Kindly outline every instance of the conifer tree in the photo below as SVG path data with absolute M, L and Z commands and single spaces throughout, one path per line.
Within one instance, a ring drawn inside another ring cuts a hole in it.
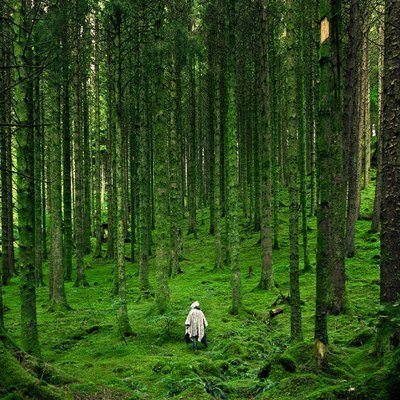
M 383 104 L 382 147 L 382 192 L 381 215 L 381 234 L 380 299 L 382 304 L 399 301 L 400 289 L 399 232 L 400 215 L 399 168 L 398 160 L 400 152 L 400 138 L 399 134 L 400 124 L 400 114 L 398 96 L 400 89 L 400 49 L 398 35 L 398 30 L 400 19 L 400 2 L 393 0 L 385 0 L 385 23 L 384 28 L 385 32 L 384 45 Z M 397 331 L 397 339 L 400 336 Z
M 262 210 L 261 223 L 261 244 L 262 250 L 261 261 L 261 276 L 259 286 L 260 289 L 269 289 L 273 287 L 274 283 L 272 260 L 271 220 L 271 158 L 270 145 L 271 141 L 270 128 L 268 125 L 269 100 L 268 85 L 268 59 L 266 42 L 267 32 L 267 16 L 263 0 L 258 0 L 257 5 L 259 18 L 257 22 L 258 28 L 260 67 L 260 82 L 261 92 L 260 105 L 261 109 L 260 114 L 260 132 L 262 148 L 262 195 L 261 206 Z
M 18 66 L 16 71 L 15 102 L 17 120 L 20 126 L 16 133 L 18 174 L 17 179 L 19 260 L 21 275 L 20 291 L 21 297 L 21 325 L 24 351 L 38 356 L 40 352 L 37 325 L 36 307 L 34 235 L 34 184 L 33 179 L 34 173 L 33 125 L 34 109 L 32 69 L 33 57 L 33 45 L 28 34 L 31 30 L 33 23 L 29 16 L 32 6 L 31 0 L 23 0 L 15 3 L 13 17 L 14 23 L 17 28 L 14 52 Z

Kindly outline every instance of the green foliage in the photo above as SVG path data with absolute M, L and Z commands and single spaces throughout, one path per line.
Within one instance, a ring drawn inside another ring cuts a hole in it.
M 163 315 L 158 314 L 153 298 L 139 300 L 138 263 L 127 263 L 127 297 L 130 320 L 137 336 L 121 339 L 117 327 L 118 302 L 111 295 L 113 263 L 102 260 L 87 258 L 91 268 L 85 271 L 93 285 L 85 289 L 66 284 L 66 292 L 73 311 L 48 313 L 48 288 L 38 288 L 38 321 L 44 359 L 64 375 L 70 375 L 76 382 L 67 384 L 68 391 L 78 398 L 143 399 L 183 398 L 188 399 L 240 399 L 257 397 L 261 399 L 388 399 L 390 391 L 398 390 L 399 353 L 379 358 L 373 354 L 378 321 L 376 305 L 379 298 L 379 285 L 373 283 L 379 280 L 379 236 L 369 234 L 370 221 L 360 220 L 357 224 L 357 255 L 347 262 L 349 311 L 343 315 L 327 317 L 330 340 L 327 369 L 321 372 L 316 368 L 313 341 L 315 294 L 315 276 L 309 272 L 300 276 L 303 305 L 304 343 L 290 344 L 290 310 L 287 304 L 280 305 L 285 312 L 270 320 L 268 314 L 280 291 L 253 291 L 258 283 L 260 270 L 258 234 L 250 231 L 242 231 L 241 252 L 242 256 L 241 271 L 244 277 L 250 264 L 254 267 L 254 276 L 250 276 L 242 281 L 243 301 L 243 311 L 236 316 L 229 315 L 230 297 L 230 270 L 214 270 L 215 246 L 206 224 L 199 225 L 197 239 L 192 235 L 184 237 L 182 272 L 170 281 L 171 305 Z M 209 344 L 207 350 L 200 343 L 198 352 L 194 353 L 191 345 L 184 342 L 184 323 L 190 304 L 197 299 L 209 322 L 207 333 Z M 20 342 L 18 278 L 13 278 L 10 286 L 4 287 L 4 302 L 10 310 L 4 316 L 9 335 Z M 284 296 L 288 293 L 289 285 L 288 266 L 289 248 L 283 239 L 281 249 L 274 251 L 275 278 Z M 397 327 L 396 306 L 380 308 L 378 315 Z M 372 207 L 373 188 L 363 192 L 362 211 Z M 310 230 L 310 262 L 315 263 L 314 252 L 316 230 Z M 150 259 L 150 286 L 155 287 L 154 259 Z M 58 385 L 63 381 L 48 377 L 44 380 Z M 18 374 L 7 377 L 16 387 Z M 288 237 L 287 225 L 282 225 L 282 237 Z M 48 265 L 44 264 L 45 282 L 48 278 Z M 315 219 L 308 223 L 313 226 Z M 284 201 L 288 198 L 282 193 Z

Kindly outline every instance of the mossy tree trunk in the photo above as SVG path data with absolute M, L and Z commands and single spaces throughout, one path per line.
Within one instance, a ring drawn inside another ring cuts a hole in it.
M 0 270 L 0 336 L 4 331 L 4 315 L 2 288 L 3 284 L 7 284 L 9 279 L 10 273 L 8 254 L 8 226 L 7 201 L 3 200 L 7 198 L 7 175 L 10 173 L 7 170 L 7 140 L 6 142 L 7 132 L 6 125 L 10 123 L 7 111 L 7 100 L 9 93 L 7 87 L 10 81 L 6 67 L 8 62 L 4 44 L 0 48 L 0 92 L 4 94 L 0 98 L 0 157 L 1 179 L 1 194 L 2 202 L 1 206 L 2 246 L 2 266 Z M 7 32 L 5 23 L 0 23 L 0 43 L 4 43 Z M 8 15 L 4 2 L 0 3 L 0 15 L 4 16 Z
M 95 118 L 95 179 L 94 183 L 95 201 L 95 210 L 94 214 L 95 220 L 95 232 L 96 242 L 94 254 L 95 258 L 102 258 L 102 213 L 101 190 L 101 176 L 102 154 L 100 150 L 101 146 L 101 137 L 100 90 L 100 20 L 99 10 L 96 9 L 94 25 L 94 77 L 95 105 L 94 103 L 95 111 L 94 110 Z
M 333 304 L 335 308 L 340 310 L 344 292 L 343 249 L 342 227 L 343 219 L 342 213 L 343 179 L 343 150 L 341 142 L 341 116 L 340 67 L 339 40 L 341 4 L 341 0 L 323 0 L 320 4 L 320 56 L 319 60 L 320 72 L 319 105 L 319 131 L 317 143 L 317 162 L 320 202 L 317 213 L 317 269 L 315 340 L 318 366 L 324 366 L 326 362 L 328 338 L 327 325 L 327 311 Z
M 197 173 L 196 169 L 197 163 L 197 128 L 196 121 L 197 117 L 196 100 L 196 58 L 194 48 L 194 37 L 190 37 L 188 61 L 189 85 L 189 133 L 189 146 L 188 169 L 188 197 L 189 219 L 188 234 L 192 234 L 197 235 L 196 209 L 197 211 L 196 193 L 197 181 L 196 177 Z M 193 20 L 189 29 L 193 30 Z
M 237 108 L 238 104 L 235 99 L 238 94 L 237 89 L 235 72 L 237 43 L 236 38 L 236 19 L 238 15 L 240 3 L 235 1 L 227 3 L 228 27 L 228 38 L 229 50 L 227 67 L 228 97 L 228 114 L 227 118 L 228 122 L 227 139 L 227 201 L 228 243 L 229 259 L 231 271 L 232 293 L 232 300 L 231 315 L 238 315 L 242 306 L 241 285 L 240 254 L 239 219 L 239 210 L 238 208 L 240 199 L 239 186 L 238 155 L 238 138 L 237 134 L 238 130 Z
M 155 199 L 155 242 L 157 246 L 156 251 L 156 272 L 157 280 L 156 303 L 159 313 L 162 314 L 166 311 L 169 303 L 170 295 L 168 283 L 169 267 L 168 255 L 169 251 L 169 233 L 168 214 L 168 181 L 165 172 L 167 156 L 165 143 L 167 142 L 166 132 L 167 128 L 166 118 L 168 113 L 163 92 L 163 87 L 165 83 L 165 69 L 163 57 L 165 53 L 164 45 L 164 32 L 163 21 L 165 4 L 162 0 L 158 5 L 157 10 L 157 18 L 155 21 L 155 34 L 156 57 L 155 64 L 155 90 L 156 94 L 155 99 L 154 141 L 155 147 L 154 151 L 155 187 L 154 193 Z
M 76 270 L 77 274 L 75 284 L 76 287 L 83 286 L 88 286 L 84 269 L 85 240 L 84 242 L 84 207 L 83 166 L 83 159 L 82 155 L 83 143 L 83 84 L 84 75 L 82 69 L 84 65 L 82 52 L 83 48 L 81 30 L 84 30 L 86 11 L 86 0 L 75 0 L 75 21 L 76 25 L 74 34 L 75 42 L 75 104 L 76 108 L 75 110 L 74 143 L 74 167 L 75 175 L 74 179 L 75 201 L 75 234 L 76 256 Z
M 309 257 L 308 235 L 307 214 L 307 198 L 306 169 L 307 165 L 306 158 L 307 141 L 306 128 L 305 101 L 305 65 L 304 61 L 305 53 L 305 12 L 306 0 L 301 0 L 296 2 L 295 13 L 298 28 L 296 31 L 298 37 L 294 39 L 296 51 L 295 63 L 296 77 L 296 102 L 297 114 L 298 136 L 298 159 L 297 161 L 299 174 L 300 196 L 300 202 L 299 206 L 301 210 L 301 225 L 303 261 L 304 264 L 303 269 L 308 272 L 311 268 Z
M 379 21 L 378 26 L 378 121 L 377 125 L 378 139 L 378 150 L 377 148 L 378 155 L 376 177 L 376 182 L 373 217 L 371 227 L 371 232 L 375 233 L 380 231 L 380 219 L 382 195 L 382 130 L 383 126 L 382 121 L 382 108 L 383 86 L 383 62 L 384 34 L 383 23 Z
M 347 257 L 353 257 L 355 253 L 355 226 L 359 211 L 360 204 L 361 174 L 361 142 L 358 112 L 359 108 L 359 59 L 360 35 L 359 29 L 360 25 L 360 20 L 359 0 L 352 0 L 350 8 L 350 20 L 348 26 L 348 37 L 347 54 L 344 79 L 344 118 L 343 123 L 344 127 L 345 147 L 345 171 L 348 189 L 347 200 L 346 250 Z
M 281 56 L 278 52 L 276 41 L 277 41 L 275 23 L 271 23 L 268 32 L 268 38 L 269 54 L 268 61 L 270 70 L 275 72 L 270 75 L 269 81 L 271 97 L 271 103 L 272 109 L 269 118 L 271 127 L 272 141 L 271 161 L 272 175 L 271 183 L 272 187 L 272 203 L 271 201 L 272 211 L 273 231 L 272 235 L 273 249 L 279 249 L 279 242 L 280 224 L 279 220 L 280 208 L 280 188 L 281 184 L 280 179 L 280 172 L 279 153 L 280 149 L 279 136 L 279 100 L 277 92 L 280 78 L 280 75 L 284 73 L 276 71 L 277 65 L 280 65 Z M 273 16 L 276 12 L 276 2 L 270 2 L 270 9 Z
M 216 51 L 215 40 L 217 36 L 216 25 L 215 5 L 210 3 L 207 8 L 206 22 L 208 25 L 208 30 L 206 39 L 207 47 L 207 73 L 206 77 L 207 87 L 207 124 L 208 146 L 207 158 L 208 174 L 208 199 L 210 210 L 210 220 L 209 233 L 213 235 L 215 234 L 215 183 L 215 171 L 215 136 L 216 130 L 215 113 L 216 105 L 215 107 L 216 69 L 217 65 L 216 60 Z
M 295 8 L 292 1 L 287 1 L 287 17 L 286 21 L 287 41 L 287 89 L 286 93 L 287 103 L 287 117 L 288 149 L 287 160 L 289 164 L 290 172 L 288 179 L 289 201 L 290 202 L 289 209 L 290 263 L 290 295 L 291 317 L 291 340 L 298 340 L 302 338 L 302 332 L 300 300 L 299 267 L 299 229 L 298 225 L 299 215 L 299 196 L 298 187 L 299 167 L 302 166 L 297 157 L 302 153 L 299 150 L 298 140 L 302 141 L 301 133 L 302 127 L 300 127 L 302 104 L 302 93 L 301 55 L 301 39 L 295 36 L 295 26 L 298 25 L 298 13 L 301 7 Z M 303 34 L 298 31 L 298 35 Z
M 43 277 L 43 252 L 42 229 L 42 193 L 41 189 L 42 175 L 42 162 L 44 162 L 41 149 L 44 144 L 44 137 L 42 127 L 43 117 L 41 103 L 43 101 L 43 97 L 41 94 L 41 87 L 42 81 L 39 76 L 34 79 L 34 96 L 35 100 L 34 105 L 34 190 L 35 212 L 34 226 L 35 248 L 35 277 L 37 287 L 45 285 Z M 35 67 L 40 67 L 40 60 L 38 55 L 34 56 Z
M 1 189 L 1 224 L 2 228 L 1 241 L 2 244 L 1 265 L 2 284 L 7 285 L 10 278 L 14 273 L 13 214 L 12 189 L 12 176 L 11 171 L 12 167 L 11 158 L 11 147 L 12 139 L 11 130 L 12 114 L 11 69 L 6 67 L 10 65 L 11 57 L 11 51 L 7 51 L 7 47 L 11 49 L 10 43 L 11 33 L 10 25 L 1 22 L 0 29 L 0 42 L 4 44 L 0 48 L 0 64 L 1 68 L 0 75 L 0 91 L 2 94 L 0 98 L 0 135 L 1 139 L 0 146 Z M 10 10 L 3 1 L 0 7 L 0 13 L 5 19 L 10 17 Z
M 113 74 L 113 58 L 112 56 L 113 46 L 108 37 L 106 41 L 107 55 L 107 71 L 108 75 L 107 86 L 107 117 L 106 158 L 106 182 L 107 204 L 107 248 L 106 257 L 109 259 L 114 259 L 114 215 L 113 211 L 115 202 L 114 185 L 112 162 L 113 153 L 111 148 L 115 133 L 115 113 L 113 104 L 114 100 L 114 84 L 112 80 Z
M 61 101 L 62 123 L 62 161 L 63 165 L 62 169 L 63 189 L 63 228 L 64 236 L 63 241 L 64 245 L 63 252 L 63 265 L 66 281 L 72 281 L 72 249 L 73 245 L 72 232 L 72 213 L 71 172 L 71 130 L 70 87 L 71 51 L 69 37 L 70 32 L 69 25 L 69 16 L 70 7 L 67 1 L 63 0 L 62 5 L 63 12 L 61 21 L 62 25 L 61 43 L 62 59 L 63 60 L 61 68 L 62 80 L 62 96 Z
M 116 77 L 115 100 L 117 123 L 117 129 L 115 139 L 115 152 L 114 154 L 116 167 L 115 171 L 116 209 L 116 227 L 115 231 L 116 253 L 117 268 L 115 272 L 118 278 L 118 291 L 120 304 L 119 309 L 119 329 L 120 335 L 124 337 L 132 335 L 132 330 L 129 320 L 127 306 L 126 281 L 125 260 L 125 241 L 124 218 L 125 211 L 123 206 L 124 196 L 124 191 L 123 140 L 123 135 L 125 112 L 123 102 L 123 72 L 122 68 L 123 64 L 122 41 L 122 27 L 124 15 L 122 10 L 118 3 L 114 5 L 110 18 L 115 34 L 114 41 L 116 68 Z
M 258 28 L 260 67 L 260 78 L 261 96 L 260 101 L 261 105 L 260 120 L 260 135 L 262 150 L 262 184 L 262 190 L 261 207 L 262 211 L 261 220 L 261 245 L 262 249 L 261 262 L 261 276 L 259 284 L 259 289 L 272 289 L 274 282 L 272 259 L 271 218 L 271 154 L 270 150 L 271 138 L 268 111 L 269 113 L 268 73 L 268 58 L 266 41 L 267 35 L 267 13 L 263 0 L 258 0 L 257 5 L 259 11 Z
M 70 308 L 67 302 L 64 286 L 63 251 L 62 211 L 62 202 L 61 185 L 62 181 L 61 172 L 61 145 L 60 141 L 61 131 L 61 101 L 60 97 L 61 89 L 60 85 L 58 81 L 57 71 L 53 70 L 51 73 L 51 89 L 53 93 L 53 97 L 51 114 L 52 126 L 49 135 L 50 174 L 51 178 L 50 187 L 50 192 L 51 196 L 50 201 L 50 272 L 50 310 L 52 311 L 69 309 Z M 55 65 L 58 66 L 61 60 L 57 59 Z M 60 38 L 56 37 L 53 40 L 57 43 Z
M 151 216 L 149 204 L 151 204 L 150 181 L 150 148 L 151 150 L 150 138 L 147 127 L 146 115 L 151 105 L 146 102 L 147 99 L 145 82 L 150 78 L 149 73 L 141 66 L 139 70 L 139 100 L 138 104 L 139 132 L 139 141 L 140 145 L 139 152 L 139 183 L 138 187 L 139 193 L 139 224 L 138 228 L 139 242 L 139 285 L 142 295 L 146 297 L 150 296 L 149 272 L 150 238 L 149 231 L 151 231 Z M 145 38 L 142 34 L 139 39 L 139 57 L 144 57 L 143 44 Z
M 33 50 L 33 44 L 28 33 L 33 28 L 29 15 L 32 5 L 31 0 L 23 0 L 16 3 L 13 16 L 16 29 L 17 38 L 14 44 L 14 52 L 18 68 L 16 69 L 15 104 L 16 115 L 21 126 L 16 133 L 18 174 L 17 179 L 19 260 L 21 275 L 20 285 L 21 305 L 21 324 L 23 347 L 28 353 L 39 355 L 40 351 L 37 326 L 36 308 L 34 234 L 34 150 L 32 145 L 34 138 L 33 120 L 34 116 L 33 81 L 32 76 Z
M 395 0 L 386 0 L 385 5 L 384 71 L 383 82 L 383 114 L 382 137 L 382 192 L 381 215 L 381 248 L 380 283 L 381 287 L 380 298 L 382 304 L 397 302 L 400 297 L 400 254 L 399 250 L 400 212 L 400 173 L 399 169 L 400 139 L 399 133 L 400 127 L 400 104 L 399 100 L 400 86 L 400 37 L 397 32 L 400 24 L 400 3 Z
M 317 200 L 315 154 L 316 136 L 316 93 L 318 68 L 317 61 L 317 51 L 316 32 L 316 16 L 318 8 L 314 1 L 306 1 L 305 6 L 305 23 L 304 52 L 304 65 L 307 67 L 304 69 L 305 89 L 305 109 L 307 148 L 306 147 L 307 167 L 307 175 L 311 175 L 309 183 L 310 189 L 310 216 L 314 216 L 315 214 Z M 313 34 L 308 33 L 313 31 Z
M 170 235 L 170 275 L 174 276 L 181 272 L 180 263 L 182 243 L 182 222 L 185 206 L 184 201 L 185 185 L 184 183 L 186 174 L 182 172 L 182 164 L 187 164 L 183 158 L 182 151 L 186 148 L 185 141 L 185 133 L 182 115 L 183 113 L 182 102 L 183 92 L 182 83 L 183 79 L 182 74 L 183 67 L 186 61 L 186 27 L 180 24 L 187 19 L 185 8 L 180 9 L 179 4 L 182 2 L 177 1 L 173 8 L 171 18 L 171 23 L 174 29 L 172 65 L 171 96 L 173 100 L 173 108 L 170 113 L 171 117 L 169 127 L 169 191 Z
M 361 131 L 363 145 L 362 149 L 363 169 L 363 188 L 368 188 L 370 181 L 371 151 L 371 114 L 370 109 L 371 103 L 370 96 L 371 98 L 370 89 L 371 82 L 370 75 L 370 65 L 371 61 L 370 48 L 371 13 L 372 9 L 371 3 L 367 2 L 364 7 L 362 19 L 361 32 L 362 30 L 362 42 L 361 49 L 362 53 L 361 62 L 361 87 L 360 100 L 361 112 L 363 115 L 362 122 L 363 120 L 362 133 Z

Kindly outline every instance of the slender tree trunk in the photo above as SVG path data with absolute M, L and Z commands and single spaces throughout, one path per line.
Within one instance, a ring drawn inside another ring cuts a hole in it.
M 182 62 L 183 54 L 181 34 L 178 29 L 175 35 L 174 53 L 173 57 L 172 66 L 171 92 L 173 101 L 169 133 L 169 201 L 170 223 L 170 248 L 171 252 L 170 261 L 170 275 L 174 276 L 181 271 L 179 263 L 180 262 L 182 241 L 181 235 L 182 231 L 182 209 L 184 209 L 182 190 L 184 192 L 184 176 L 186 175 L 181 173 L 181 161 L 179 154 L 185 146 L 182 142 L 185 140 L 182 119 Z
M 3 43 L 0 47 L 0 91 L 2 94 L 0 97 L 0 154 L 1 179 L 1 220 L 2 234 L 1 238 L 2 248 L 2 252 L 1 257 L 2 261 L 2 284 L 7 285 L 11 276 L 14 274 L 14 257 L 13 234 L 13 214 L 12 191 L 12 182 L 11 145 L 12 140 L 11 131 L 11 104 L 12 100 L 11 83 L 11 70 L 6 66 L 10 64 L 10 51 L 7 51 L 6 45 L 10 43 L 6 38 L 12 34 L 5 23 L 0 23 L 0 43 Z M 4 3 L 0 4 L 0 14 L 5 18 L 9 17 L 9 13 Z
M 228 241 L 229 259 L 231 268 L 232 294 L 232 301 L 231 314 L 236 316 L 239 312 L 242 304 L 241 291 L 240 251 L 239 224 L 239 212 L 238 207 L 240 196 L 239 189 L 238 152 L 238 138 L 237 134 L 238 130 L 237 106 L 236 97 L 238 96 L 235 72 L 237 43 L 236 42 L 236 26 L 235 22 L 239 11 L 236 7 L 237 3 L 235 1 L 229 3 L 227 12 L 228 16 L 228 34 L 229 52 L 227 68 L 227 82 L 229 83 L 228 92 L 228 108 L 227 167 L 227 180 L 228 184 L 227 191 L 227 197 L 228 207 L 227 211 L 228 229 Z
M 31 0 L 22 0 L 15 8 L 13 16 L 15 25 L 18 30 L 18 38 L 15 43 L 14 52 L 18 66 L 15 79 L 18 83 L 15 87 L 15 108 L 19 123 L 23 125 L 18 129 L 16 134 L 18 174 L 17 178 L 19 257 L 19 261 L 21 273 L 20 284 L 21 306 L 21 324 L 23 348 L 28 353 L 39 355 L 40 351 L 38 336 L 36 310 L 35 271 L 34 234 L 34 151 L 32 144 L 34 139 L 33 130 L 34 107 L 32 71 L 33 55 L 31 39 L 28 35 L 32 27 L 28 13 L 32 6 Z
M 164 43 L 162 19 L 164 8 L 163 2 L 159 3 L 159 20 L 156 21 L 155 40 L 156 48 L 156 72 L 155 91 L 156 89 L 154 130 L 155 156 L 154 164 L 155 172 L 155 225 L 155 229 L 157 247 L 156 252 L 156 266 L 157 282 L 156 303 L 159 313 L 162 314 L 167 310 L 170 296 L 168 282 L 168 239 L 169 227 L 166 221 L 168 221 L 168 186 L 167 177 L 165 173 L 165 163 L 167 158 L 165 145 L 166 139 L 165 100 L 162 93 L 162 89 L 165 81 L 163 59 L 163 41 Z
M 43 255 L 42 226 L 41 222 L 42 220 L 42 202 L 41 195 L 42 167 L 42 154 L 41 147 L 43 146 L 44 138 L 42 136 L 43 130 L 42 132 L 41 124 L 43 121 L 41 113 L 41 103 L 43 100 L 41 94 L 39 76 L 34 81 L 34 95 L 35 99 L 34 108 L 34 121 L 35 125 L 34 130 L 34 186 L 35 212 L 34 234 L 35 238 L 35 270 L 36 286 L 44 286 L 43 275 L 43 268 L 42 264 L 43 260 Z M 39 66 L 39 61 L 36 56 L 35 59 L 36 65 Z
M 71 62 L 69 37 L 68 20 L 68 5 L 66 0 L 63 0 L 62 5 L 64 12 L 62 15 L 62 23 L 63 27 L 61 36 L 62 56 L 63 61 L 61 70 L 62 74 L 62 129 L 62 158 L 63 166 L 62 170 L 63 188 L 63 233 L 64 231 L 63 265 L 66 281 L 72 281 L 72 249 L 73 245 L 72 234 L 72 204 L 71 181 L 71 155 L 70 96 L 70 73 L 69 71 Z
M 113 104 L 114 100 L 114 89 L 112 64 L 113 62 L 111 54 L 112 52 L 112 44 L 108 43 L 107 50 L 107 70 L 108 74 L 107 95 L 107 105 L 108 109 L 107 118 L 107 133 L 106 146 L 107 150 L 106 159 L 106 181 L 107 203 L 107 259 L 114 259 L 114 225 L 113 212 L 115 200 L 114 197 L 114 181 L 112 163 L 113 154 L 111 149 L 115 130 L 115 116 Z
M 260 101 L 261 105 L 260 125 L 261 129 L 262 157 L 262 197 L 261 236 L 262 258 L 261 269 L 261 276 L 259 284 L 259 289 L 271 289 L 274 284 L 272 261 L 271 219 L 271 154 L 270 149 L 271 139 L 270 128 L 268 125 L 268 103 L 269 99 L 268 88 L 268 60 L 267 49 L 265 41 L 267 29 L 266 11 L 262 0 L 258 0 L 257 5 L 259 12 L 258 28 L 259 36 L 259 52 L 261 69 L 260 74 L 261 97 Z
M 315 345 L 318 366 L 323 367 L 326 363 L 328 338 L 327 325 L 327 313 L 332 303 L 335 311 L 339 311 L 342 306 L 344 290 L 343 234 L 342 230 L 343 218 L 343 150 L 341 141 L 342 127 L 341 119 L 340 66 L 339 43 L 341 0 L 323 0 L 320 4 L 320 26 L 321 30 L 320 43 L 320 64 L 319 131 L 317 143 L 317 164 L 320 200 L 317 216 L 317 261 L 316 300 Z
M 143 75 L 146 73 L 142 67 L 139 72 L 140 76 L 139 81 L 139 126 L 140 160 L 139 164 L 140 168 L 139 173 L 139 258 L 139 285 L 141 293 L 146 297 L 150 295 L 149 272 L 149 264 L 150 240 L 149 231 L 151 231 L 151 224 L 149 206 L 151 201 L 149 184 L 150 180 L 150 168 L 149 164 L 150 158 L 150 149 L 149 136 L 147 126 L 146 116 L 148 111 L 144 107 L 150 107 L 147 101 L 147 91 L 145 91 L 145 81 L 149 78 Z M 140 43 L 143 39 L 139 39 Z
M 301 57 L 299 45 L 301 45 L 301 40 L 295 38 L 295 34 L 294 30 L 296 25 L 295 11 L 300 12 L 301 7 L 295 8 L 290 0 L 287 3 L 287 47 L 287 90 L 286 94 L 288 105 L 288 139 L 289 143 L 288 152 L 288 160 L 290 171 L 288 178 L 289 199 L 290 203 L 289 229 L 290 241 L 290 294 L 291 316 L 291 340 L 302 340 L 302 329 L 300 299 L 299 270 L 299 234 L 298 229 L 299 211 L 299 201 L 298 186 L 299 167 L 303 166 L 299 161 L 298 140 L 302 141 L 304 138 L 300 136 L 303 132 L 301 110 L 303 105 L 302 98 L 302 74 L 300 62 Z
M 378 122 L 377 126 L 378 138 L 378 147 L 377 151 L 378 157 L 377 163 L 376 182 L 373 217 L 371 227 L 371 232 L 375 233 L 380 231 L 380 219 L 382 195 L 382 130 L 383 126 L 382 121 L 382 109 L 383 87 L 383 68 L 384 62 L 383 58 L 384 36 L 383 24 L 379 22 L 378 29 Z
M 196 152 L 197 144 L 196 137 L 197 139 L 196 124 L 196 85 L 195 72 L 196 60 L 192 50 L 189 51 L 189 64 L 188 66 L 189 72 L 189 128 L 190 132 L 189 137 L 190 140 L 189 145 L 188 170 L 188 196 L 189 218 L 188 234 L 192 234 L 196 235 L 197 230 L 196 221 L 196 188 L 197 184 L 196 175 Z
M 353 257 L 355 253 L 355 226 L 359 211 L 360 204 L 361 174 L 361 142 L 358 116 L 359 104 L 359 80 L 358 55 L 360 42 L 359 33 L 359 0 L 352 0 L 350 10 L 350 19 L 348 27 L 348 43 L 345 73 L 344 90 L 344 118 L 343 123 L 344 127 L 345 147 L 344 158 L 345 156 L 345 172 L 348 186 L 347 207 L 346 248 L 347 257 Z
M 400 23 L 400 3 L 395 0 L 385 0 L 385 21 L 383 95 L 382 147 L 382 192 L 381 215 L 381 271 L 380 278 L 381 288 L 380 297 L 381 303 L 393 303 L 399 300 L 400 292 L 400 254 L 399 250 L 400 244 L 399 240 L 400 222 L 400 172 L 399 168 L 400 138 L 399 134 L 400 126 L 400 105 L 398 99 L 400 91 L 400 44 L 398 30 Z
M 208 198 L 210 210 L 210 222 L 209 233 L 214 235 L 215 231 L 215 174 L 214 170 L 215 166 L 215 145 L 214 141 L 215 135 L 215 85 L 216 67 L 215 46 L 214 42 L 217 35 L 215 24 L 215 18 L 214 11 L 211 5 L 209 5 L 208 16 L 207 18 L 209 26 L 209 30 L 207 36 L 207 116 L 208 149 L 207 159 L 208 165 L 208 179 L 209 183 L 208 188 Z
M 304 12 L 305 0 L 296 2 L 297 7 L 298 23 L 300 29 L 298 33 L 298 42 L 296 46 L 297 52 L 295 59 L 296 90 L 297 94 L 296 98 L 298 133 L 298 167 L 300 182 L 300 199 L 303 252 L 304 271 L 309 271 L 311 267 L 309 258 L 307 214 L 307 202 L 306 171 L 307 165 L 306 158 L 307 141 L 306 130 L 306 119 L 304 103 L 305 99 L 305 66 L 304 62 L 305 34 L 305 10 Z
M 254 45 L 254 66 L 253 99 L 254 124 L 253 143 L 253 160 L 254 182 L 254 231 L 259 232 L 261 228 L 261 190 L 260 169 L 261 165 L 260 161 L 261 157 L 260 135 L 259 112 L 260 89 L 259 88 L 260 66 L 257 51 L 259 50 L 257 45 Z
M 83 141 L 83 112 L 82 108 L 84 95 L 83 91 L 82 74 L 82 39 L 80 31 L 81 30 L 82 20 L 85 16 L 81 14 L 80 4 L 81 0 L 76 0 L 76 14 L 75 49 L 75 88 L 76 94 L 75 98 L 76 106 L 75 115 L 74 154 L 74 161 L 75 175 L 74 179 L 75 201 L 75 233 L 76 255 L 76 268 L 77 274 L 75 284 L 76 287 L 83 286 L 88 286 L 85 275 L 84 268 L 84 255 L 85 251 L 84 230 L 84 190 L 82 172 L 83 174 L 83 161 L 82 157 Z
M 117 127 L 115 149 L 114 155 L 116 167 L 115 171 L 116 207 L 116 228 L 115 232 L 116 252 L 118 283 L 118 290 L 120 303 L 119 310 L 119 329 L 120 335 L 124 337 L 132 335 L 132 330 L 129 320 L 127 306 L 126 284 L 125 257 L 124 210 L 123 202 L 124 200 L 124 181 L 123 142 L 124 113 L 123 109 L 122 76 L 122 42 L 121 31 L 122 13 L 117 6 L 113 21 L 115 23 L 116 35 L 115 42 L 117 68 L 116 87 L 116 105 Z
M 279 249 L 279 237 L 280 225 L 279 221 L 280 197 L 280 188 L 281 184 L 280 180 L 279 145 L 279 100 L 277 94 L 277 89 L 279 82 L 279 72 L 274 72 L 270 78 L 270 90 L 272 94 L 272 112 L 270 116 L 272 139 L 271 166 L 272 166 L 272 203 L 273 237 L 273 249 Z M 275 29 L 272 23 L 269 30 L 269 43 L 270 49 L 269 66 L 271 71 L 276 71 L 277 65 L 279 65 L 279 59 L 276 51 L 275 36 Z M 277 3 L 271 3 L 271 6 L 275 5 Z
M 95 16 L 94 41 L 94 72 L 95 106 L 95 184 L 95 229 L 96 243 L 94 255 L 95 258 L 102 258 L 102 215 L 101 192 L 101 165 L 102 155 L 100 151 L 101 133 L 100 96 L 100 36 L 99 11 L 97 11 Z
M 70 309 L 66 299 L 64 284 L 63 255 L 62 211 L 61 176 L 61 144 L 59 139 L 61 127 L 60 108 L 60 84 L 53 84 L 55 105 L 53 105 L 52 120 L 54 124 L 50 132 L 50 138 L 49 142 L 50 150 L 50 174 L 52 178 L 50 188 L 51 197 L 50 218 L 50 246 L 51 252 L 50 261 L 51 279 L 50 286 L 51 290 L 50 297 L 50 311 Z
M 371 5 L 367 3 L 364 10 L 362 30 L 362 77 L 361 81 L 362 89 L 360 98 L 362 102 L 361 107 L 362 105 L 363 121 L 364 123 L 362 132 L 363 138 L 363 188 L 367 188 L 370 180 L 371 148 L 371 129 L 370 106 L 370 42 L 371 10 Z

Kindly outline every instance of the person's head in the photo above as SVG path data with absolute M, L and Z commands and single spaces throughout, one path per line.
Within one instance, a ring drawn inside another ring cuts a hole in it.
M 192 308 L 190 309 L 200 309 L 200 305 L 198 301 L 196 301 L 192 303 L 190 307 Z

